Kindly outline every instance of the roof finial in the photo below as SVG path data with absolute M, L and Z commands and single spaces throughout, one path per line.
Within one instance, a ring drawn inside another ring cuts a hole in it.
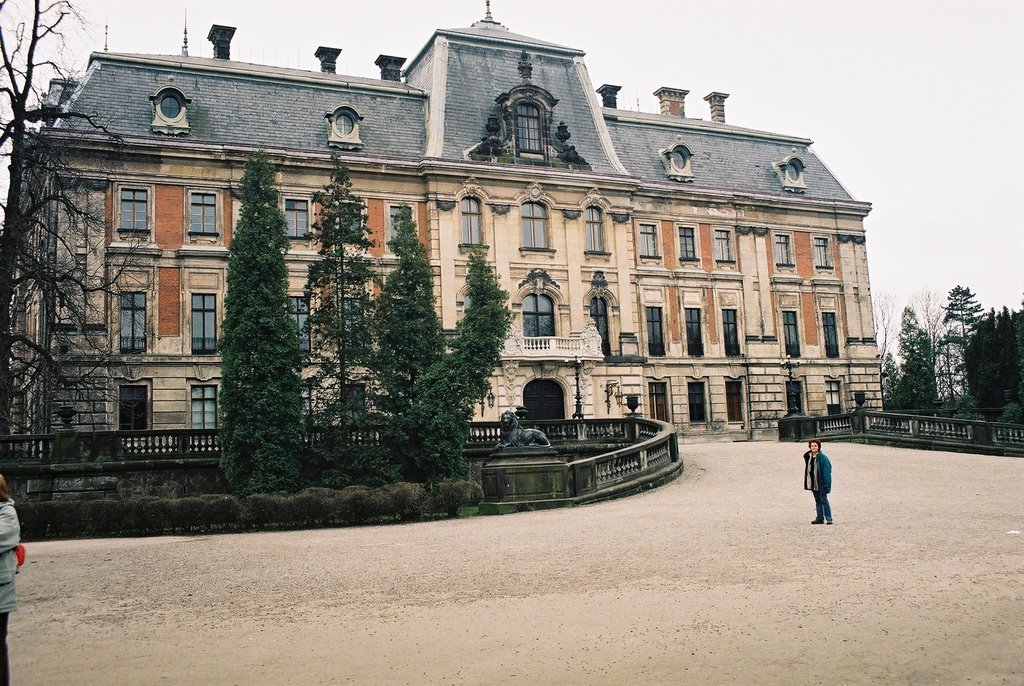
M 104 52 L 108 52 L 108 39 L 109 21 L 108 17 L 105 21 L 104 36 Z
M 184 11 L 184 34 L 182 52 L 181 51 L 182 56 L 189 56 L 188 51 L 188 43 L 187 20 L 187 7 Z
M 491 14 L 490 5 L 490 0 L 486 0 L 486 13 L 485 20 L 488 21 L 493 21 L 493 18 Z

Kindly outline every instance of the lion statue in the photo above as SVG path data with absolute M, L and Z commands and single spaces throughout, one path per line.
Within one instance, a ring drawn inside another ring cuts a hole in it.
M 525 429 L 520 426 L 518 417 L 514 412 L 506 410 L 500 417 L 501 436 L 496 448 L 519 447 L 547 447 L 551 445 L 545 434 L 541 431 L 536 429 Z

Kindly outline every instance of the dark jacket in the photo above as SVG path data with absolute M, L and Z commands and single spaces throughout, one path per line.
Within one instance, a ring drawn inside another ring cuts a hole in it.
M 823 452 L 819 451 L 817 458 L 812 458 L 812 453 L 808 450 L 804 455 L 805 463 L 805 473 L 804 484 L 805 490 L 819 491 L 825 493 L 830 493 L 832 484 L 831 473 L 831 465 L 829 459 Z

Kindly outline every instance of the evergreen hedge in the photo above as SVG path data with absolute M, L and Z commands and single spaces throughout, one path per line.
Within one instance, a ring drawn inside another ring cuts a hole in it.
M 72 538 L 172 535 L 334 527 L 401 522 L 457 516 L 460 508 L 475 505 L 483 498 L 479 485 L 471 481 L 443 481 L 428 489 L 425 485 L 400 482 L 381 487 L 350 486 L 343 489 L 309 488 L 297 493 L 253 494 L 240 499 L 230 495 L 207 495 L 176 498 L 147 498 L 127 500 L 62 500 L 18 503 L 17 508 L 22 528 L 22 538 L 27 541 Z

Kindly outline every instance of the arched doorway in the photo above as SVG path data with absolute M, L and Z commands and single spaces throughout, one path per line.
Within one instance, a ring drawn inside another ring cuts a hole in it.
M 556 420 L 565 419 L 565 407 L 564 396 L 561 386 L 555 381 L 544 379 L 538 379 L 530 382 L 525 386 L 523 393 L 523 406 L 528 410 L 528 420 Z

